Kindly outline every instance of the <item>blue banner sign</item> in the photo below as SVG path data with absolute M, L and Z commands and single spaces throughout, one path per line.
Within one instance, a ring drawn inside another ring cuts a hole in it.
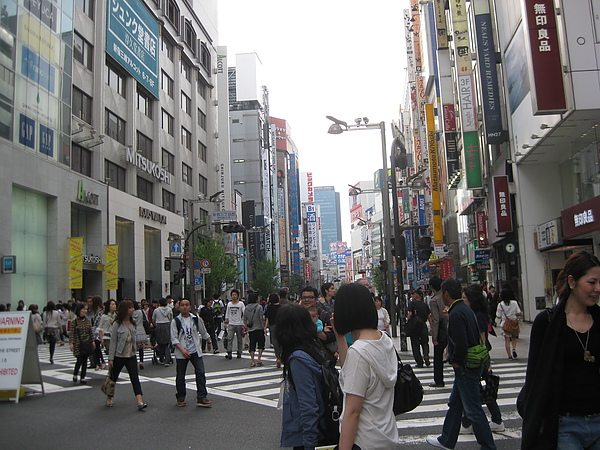
M 37 83 L 42 87 L 51 93 L 55 94 L 55 68 L 48 62 L 41 58 L 34 52 L 25 46 L 22 46 L 21 57 L 21 72 L 31 80 Z
M 159 97 L 158 74 L 159 63 L 158 56 L 158 47 L 159 25 L 140 0 L 108 0 L 107 5 L 107 25 L 106 52 L 131 74 L 135 79 L 157 98 Z

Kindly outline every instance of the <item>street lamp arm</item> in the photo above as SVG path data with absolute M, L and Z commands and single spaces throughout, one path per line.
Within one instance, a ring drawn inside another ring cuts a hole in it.
M 206 222 L 205 224 L 201 224 L 192 229 L 187 235 L 184 240 L 185 244 L 186 248 L 189 237 L 190 238 L 194 232 L 201 228 L 205 226 L 207 226 Z

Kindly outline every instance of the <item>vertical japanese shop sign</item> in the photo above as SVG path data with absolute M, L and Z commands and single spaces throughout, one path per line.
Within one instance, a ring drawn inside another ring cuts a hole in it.
M 159 25 L 146 8 L 143 2 L 135 0 L 108 0 L 107 5 L 107 23 L 106 52 L 112 57 L 152 94 L 157 98 L 159 96 L 158 75 L 159 62 L 158 53 L 158 47 Z
M 539 114 L 566 112 L 566 102 L 564 90 L 563 71 L 560 55 L 555 12 L 553 0 L 525 0 L 525 11 L 529 36 L 534 86 L 532 96 L 534 113 Z
M 494 176 L 493 179 L 495 204 L 496 208 L 497 230 L 500 233 L 513 231 L 510 198 L 508 179 L 508 176 Z
M 465 132 L 463 135 L 463 139 L 465 162 L 467 185 L 467 189 L 475 189 L 483 187 L 482 174 L 481 158 L 478 134 L 477 132 Z
M 484 248 L 488 246 L 487 230 L 487 226 L 486 215 L 484 211 L 480 211 L 476 213 L 476 228 L 478 239 L 478 248 Z
M 82 289 L 83 269 L 83 246 L 84 238 L 69 238 L 69 289 Z
M 452 259 L 449 259 L 441 261 L 440 266 L 440 271 L 441 279 L 443 280 L 454 277 L 453 276 L 453 261 Z
M 435 121 L 433 104 L 429 103 L 425 105 L 427 130 L 431 186 L 431 192 L 433 215 L 433 226 L 434 242 L 439 244 L 443 243 L 443 232 L 441 208 L 440 187 L 437 145 L 437 140 L 435 128 Z
M 118 289 L 118 245 L 105 245 L 105 290 L 114 290 Z
M 445 11 L 445 0 L 434 0 L 435 23 L 437 32 L 437 37 L 438 49 L 444 49 L 448 48 L 448 36 L 447 25 Z

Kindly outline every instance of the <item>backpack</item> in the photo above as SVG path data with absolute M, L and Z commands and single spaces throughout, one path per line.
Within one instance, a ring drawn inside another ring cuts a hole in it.
M 213 304 L 213 309 L 215 316 L 222 314 L 222 306 L 220 302 L 221 301 L 214 301 Z
M 324 357 L 320 365 L 323 378 L 322 392 L 324 405 L 324 421 L 318 424 L 318 428 L 325 435 L 318 445 L 337 445 L 340 437 L 339 428 L 343 402 L 343 393 L 339 381 L 339 375 L 338 371 L 335 367 L 335 362 Z M 289 371 L 290 379 L 292 385 L 295 390 L 295 384 Z

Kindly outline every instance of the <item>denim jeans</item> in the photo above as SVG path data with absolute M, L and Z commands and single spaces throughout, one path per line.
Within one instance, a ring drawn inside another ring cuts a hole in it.
M 186 398 L 186 389 L 185 376 L 188 362 L 191 362 L 195 370 L 196 380 L 197 400 L 201 400 L 207 397 L 205 369 L 202 357 L 196 352 L 191 354 L 189 359 L 184 358 L 180 359 L 176 359 L 176 397 L 178 400 Z
M 491 415 L 491 419 L 494 423 L 499 424 L 502 422 L 502 418 L 500 410 L 496 399 L 491 402 L 486 404 L 487 407 Z M 466 429 L 471 425 L 472 421 L 468 419 L 465 415 L 463 415 L 462 424 Z M 486 368 L 484 371 L 488 369 Z
M 600 415 L 586 417 L 568 416 L 559 416 L 558 441 L 557 448 L 564 450 L 600 450 Z
M 496 449 L 487 418 L 482 408 L 481 403 L 479 389 L 479 384 L 484 366 L 474 369 L 467 369 L 464 365 L 454 369 L 455 377 L 453 388 L 451 392 L 448 404 L 449 408 L 445 418 L 441 436 L 438 439 L 441 444 L 449 448 L 454 448 L 458 439 L 463 411 L 467 418 L 471 420 L 476 438 L 482 449 Z

